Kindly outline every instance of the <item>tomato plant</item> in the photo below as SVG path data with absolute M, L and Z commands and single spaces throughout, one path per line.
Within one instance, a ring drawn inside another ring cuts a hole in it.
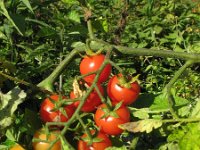
M 115 75 L 109 80 L 107 88 L 107 93 L 109 97 L 112 101 L 120 102 L 121 101 L 126 105 L 132 104 L 138 97 L 140 92 L 140 87 L 137 81 L 135 81 L 131 83 L 120 83 L 120 78 L 122 77 L 121 73 L 120 75 Z M 127 86 L 124 84 L 128 84 L 129 87 L 125 87 Z
M 75 110 L 73 104 L 69 104 L 69 105 L 63 107 L 64 112 L 63 112 L 59 110 L 52 110 L 56 108 L 55 105 L 56 107 L 55 102 L 56 103 L 58 103 L 61 98 L 59 95 L 55 94 L 56 95 L 52 95 L 48 98 L 44 99 L 45 100 L 41 103 L 40 110 L 40 116 L 43 122 L 64 122 L 68 121 L 68 120 L 73 114 Z M 67 97 L 63 96 L 62 95 L 62 99 L 67 99 Z M 55 103 L 53 103 L 54 101 Z
M 89 141 L 87 134 L 85 133 L 78 142 L 78 150 L 103 150 L 112 145 L 111 141 L 107 135 L 103 133 L 100 132 L 99 131 L 95 137 L 93 137 L 91 145 L 87 145 L 89 144 L 88 139 Z M 96 132 L 93 130 L 90 132 L 93 134 Z
M 101 104 L 97 109 L 94 115 L 94 120 L 97 125 L 100 129 L 100 131 L 101 131 L 107 134 L 112 135 L 118 135 L 122 133 L 124 131 L 118 127 L 118 125 L 129 122 L 130 120 L 130 113 L 128 109 L 125 105 L 122 104 L 119 108 L 112 110 L 113 111 L 108 110 L 108 106 L 107 108 L 106 104 Z M 113 105 L 115 105 L 114 102 Z
M 87 56 L 81 60 L 80 67 L 80 73 L 83 75 L 93 72 L 98 71 L 100 67 L 104 61 L 105 59 L 105 55 L 101 54 L 93 56 Z M 101 73 L 98 81 L 100 83 L 105 82 L 108 78 L 111 72 L 111 65 L 109 64 L 107 64 Z M 84 78 L 85 81 L 89 83 L 92 83 L 95 77 L 95 74 L 90 74 L 92 75 L 89 75 L 85 77 Z
M 46 131 L 43 128 L 35 132 L 34 136 L 32 137 L 36 140 L 42 140 L 40 141 L 36 141 L 36 142 L 34 141 L 32 142 L 33 150 L 48 150 L 48 149 L 50 146 L 51 142 L 55 141 L 59 135 L 60 133 L 60 131 L 58 130 L 54 131 L 50 131 L 48 134 L 44 132 Z M 51 150 L 61 150 L 61 143 L 59 139 L 54 145 L 53 143 L 53 148 L 52 146 Z
M 93 90 L 88 97 L 85 102 L 81 109 L 84 112 L 94 112 L 92 111 L 96 110 L 97 106 L 101 104 L 101 99 L 96 91 L 97 90 Z M 98 86 L 99 90 L 103 97 L 104 94 L 104 90 L 103 87 L 99 84 L 96 86 Z M 73 99 L 77 98 L 75 94 L 74 95 L 74 91 L 71 91 L 70 94 L 70 98 Z M 79 100 L 73 103 L 76 108 L 77 108 L 80 102 Z

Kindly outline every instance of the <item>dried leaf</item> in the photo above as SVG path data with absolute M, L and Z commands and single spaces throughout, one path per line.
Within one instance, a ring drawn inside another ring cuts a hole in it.
M 153 129 L 160 128 L 158 127 L 162 126 L 162 122 L 161 120 L 147 119 L 146 120 L 142 120 L 135 122 L 131 122 L 120 125 L 119 127 L 130 132 L 143 132 L 150 133 Z

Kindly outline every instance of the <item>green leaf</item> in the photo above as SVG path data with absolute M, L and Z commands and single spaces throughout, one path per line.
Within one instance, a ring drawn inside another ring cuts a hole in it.
M 30 4 L 29 0 L 21 0 L 24 4 L 31 12 L 32 13 L 34 14 L 33 10 Z
M 140 119 L 148 119 L 149 117 L 148 111 L 147 113 L 148 108 L 144 108 L 139 110 L 138 110 L 133 113 L 133 117 L 134 116 Z
M 196 104 L 193 108 L 191 113 L 191 117 L 200 118 L 200 99 L 198 99 L 198 102 L 197 100 Z
M 68 15 L 69 19 L 77 23 L 80 23 L 80 15 L 75 11 L 70 11 L 70 13 Z
M 163 28 L 157 25 L 154 27 L 154 30 L 156 34 L 160 34 L 162 32 Z
M 0 92 L 0 101 L 1 105 L 0 112 L 0 131 L 11 125 L 13 121 L 13 117 L 14 113 L 16 110 L 18 106 L 18 105 L 24 101 L 26 97 L 26 93 L 18 87 L 15 87 L 15 88 L 8 92 L 9 93 L 4 94 Z
M 167 95 L 165 92 L 161 94 L 156 97 L 155 98 L 153 103 L 150 107 L 150 109 L 154 110 L 159 109 L 167 109 L 169 108 L 168 103 Z M 190 103 L 189 102 L 188 100 L 183 98 L 176 95 L 175 96 L 175 92 L 172 92 L 175 102 L 175 106 L 177 107 L 184 106 Z
M 18 27 L 15 21 L 18 21 L 16 20 L 14 21 L 13 19 L 9 14 L 5 6 L 4 1 L 5 0 L 1 0 L 0 3 L 0 9 L 5 17 L 7 18 L 16 29 L 19 33 L 21 35 L 23 35 L 23 31 L 19 30 L 21 29 L 25 29 L 23 28 Z M 18 19 L 20 18 L 15 18 Z
M 1 31 L 0 32 L 0 39 L 8 40 L 7 39 L 7 38 L 5 34 Z
M 12 130 L 7 130 L 6 132 L 6 136 L 9 140 L 14 141 L 16 141 L 16 139 L 12 132 L 10 131 Z
M 184 136 L 180 139 L 179 144 L 181 150 L 199 150 L 200 148 L 200 141 L 199 143 L 200 137 L 200 125 L 199 123 L 195 123 L 193 124 L 192 124 L 188 126 L 189 128 L 188 132 L 184 134 Z
M 119 127 L 130 132 L 144 132 L 149 133 L 154 129 L 156 129 L 162 126 L 162 122 L 161 120 L 147 119 L 146 120 L 142 120 L 134 122 L 130 122 L 120 125 Z

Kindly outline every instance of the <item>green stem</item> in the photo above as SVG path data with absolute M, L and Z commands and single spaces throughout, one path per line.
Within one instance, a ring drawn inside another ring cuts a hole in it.
M 187 60 L 189 61 L 185 61 L 187 62 L 181 67 L 179 69 L 175 74 L 174 76 L 166 86 L 164 90 L 166 90 L 167 95 L 168 99 L 168 103 L 170 111 L 174 118 L 178 118 L 178 117 L 175 111 L 174 112 L 175 103 L 174 98 L 172 94 L 171 89 L 173 85 L 182 74 L 188 67 L 194 63 L 193 61 Z
M 200 54 L 198 53 L 192 53 L 180 52 L 176 52 L 168 50 L 157 50 L 142 48 L 131 48 L 123 46 L 114 46 L 118 51 L 124 54 L 140 56 L 154 56 L 168 58 L 168 57 L 173 58 L 181 59 L 186 60 L 193 60 L 194 63 L 199 63 L 200 61 Z
M 121 73 L 123 74 L 123 72 L 124 72 L 122 68 L 121 68 L 117 65 L 116 64 L 116 63 L 111 60 L 109 60 L 109 63 Z
M 87 24 L 89 36 L 91 39 L 95 39 L 95 36 L 93 30 L 92 23 L 91 19 L 88 19 L 87 22 Z
M 49 76 L 38 84 L 38 86 L 46 89 L 50 91 L 54 91 L 53 85 L 56 80 L 59 76 L 64 70 L 64 69 L 70 62 L 79 51 L 75 49 L 71 51 L 63 61 L 61 61 L 61 62 Z
M 6 74 L 0 71 L 0 75 L 12 81 L 17 82 L 24 85 L 29 87 L 33 89 L 34 90 L 38 90 L 43 92 L 44 93 L 49 94 L 53 94 L 53 93 L 43 88 L 42 88 L 30 83 L 23 80 L 21 80 Z
M 80 123 L 84 129 L 86 133 L 88 138 L 89 138 L 89 140 L 88 144 L 91 145 L 92 145 L 93 141 L 92 138 L 93 140 L 92 135 L 90 131 L 86 126 L 80 116 L 77 114 L 76 116 Z
M 161 121 L 164 123 L 170 123 L 183 122 L 199 122 L 200 120 L 200 118 L 177 118 L 175 119 L 166 119 Z

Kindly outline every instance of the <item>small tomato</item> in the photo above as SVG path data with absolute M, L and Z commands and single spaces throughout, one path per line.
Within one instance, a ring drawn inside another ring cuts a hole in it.
M 80 73 L 83 75 L 87 74 L 91 72 L 95 72 L 95 71 L 99 70 L 100 67 L 104 61 L 105 57 L 105 55 L 101 54 L 93 56 L 87 56 L 84 58 L 82 60 L 80 64 Z M 98 83 L 100 83 L 105 82 L 108 78 L 111 72 L 111 68 L 112 68 L 110 64 L 107 64 L 101 73 L 99 78 Z M 95 74 L 91 74 L 93 75 L 89 75 L 85 77 L 84 76 L 84 80 L 89 83 L 92 83 L 95 77 Z
M 46 123 L 47 122 L 64 122 L 68 121 L 68 120 L 73 114 L 75 110 L 73 104 L 69 104 L 69 105 L 63 107 L 66 114 L 66 115 L 60 111 L 59 110 L 53 111 L 54 107 L 55 109 L 55 104 L 51 102 L 54 101 L 55 101 L 55 103 L 59 101 L 60 96 L 55 94 L 56 95 L 51 95 L 50 98 L 46 98 L 41 104 L 40 109 L 40 114 L 42 121 Z M 67 98 L 63 96 L 62 99 L 66 99 Z
M 128 109 L 125 105 L 122 104 L 118 109 L 116 109 L 109 111 L 106 105 L 105 104 L 101 104 L 97 109 L 94 115 L 94 120 L 96 124 L 100 129 L 100 131 L 101 131 L 109 135 L 118 135 L 122 133 L 124 131 L 118 127 L 118 125 L 126 123 L 130 121 L 130 113 Z M 115 105 L 114 102 L 113 105 Z
M 111 146 L 112 144 L 109 138 L 106 134 L 99 132 L 98 132 L 96 137 L 94 137 L 99 140 L 95 142 L 95 138 L 94 140 L 94 142 L 90 145 L 88 145 L 88 142 L 83 140 L 79 140 L 78 143 L 78 150 L 102 150 L 106 149 L 106 148 Z M 82 139 L 87 138 L 87 134 L 84 134 L 82 137 Z M 90 132 L 93 134 L 96 132 L 93 130 Z

